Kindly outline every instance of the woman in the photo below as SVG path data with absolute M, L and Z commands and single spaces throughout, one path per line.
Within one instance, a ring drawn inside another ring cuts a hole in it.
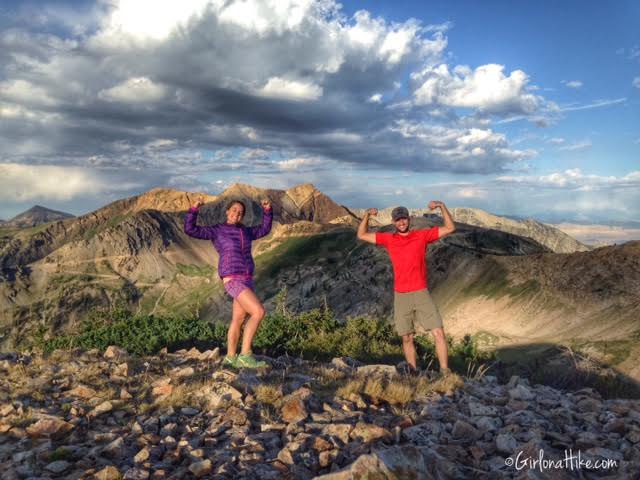
M 251 353 L 252 340 L 265 313 L 263 305 L 255 294 L 253 281 L 254 263 L 251 253 L 251 241 L 266 236 L 271 230 L 273 215 L 270 200 L 262 200 L 263 216 L 261 226 L 245 227 L 241 222 L 245 213 L 245 205 L 239 200 L 230 201 L 226 209 L 226 222 L 208 226 L 197 226 L 196 221 L 199 207 L 204 204 L 203 198 L 199 197 L 189 210 L 185 218 L 184 231 L 191 237 L 211 240 L 219 255 L 218 274 L 222 279 L 225 290 L 233 299 L 232 319 L 229 327 L 227 354 L 223 361 L 223 365 L 240 368 L 257 368 L 265 366 L 265 362 L 256 360 Z M 240 354 L 236 355 L 237 347 L 242 327 L 248 314 L 249 318 L 245 323 Z

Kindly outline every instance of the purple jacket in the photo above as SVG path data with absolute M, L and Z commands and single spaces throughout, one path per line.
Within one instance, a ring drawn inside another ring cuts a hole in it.
M 232 225 L 223 223 L 207 226 L 196 226 L 198 210 L 191 207 L 185 217 L 184 230 L 187 235 L 195 238 L 211 240 L 219 256 L 218 272 L 220 277 L 231 275 L 252 275 L 254 270 L 254 263 L 251 253 L 251 241 L 266 236 L 271 230 L 273 215 L 273 209 L 263 211 L 262 225 L 247 227 L 243 225 Z

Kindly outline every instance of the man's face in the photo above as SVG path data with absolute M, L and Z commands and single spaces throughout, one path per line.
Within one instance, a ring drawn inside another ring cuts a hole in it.
M 406 233 L 409 229 L 410 224 L 410 220 L 407 218 L 402 217 L 394 221 L 394 223 L 396 230 L 400 233 Z

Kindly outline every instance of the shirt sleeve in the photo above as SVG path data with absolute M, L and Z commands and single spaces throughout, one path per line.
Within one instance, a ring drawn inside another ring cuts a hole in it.
M 439 228 L 437 227 L 432 227 L 428 229 L 421 230 L 422 235 L 426 244 L 432 243 L 438 240 L 439 240 Z
M 269 234 L 272 226 L 273 214 L 273 208 L 269 208 L 268 210 L 263 210 L 262 222 L 261 225 L 254 226 L 249 228 L 249 232 L 252 239 L 258 239 L 265 236 Z
M 208 226 L 198 226 L 197 221 L 198 209 L 190 208 L 186 215 L 184 225 L 184 232 L 188 235 L 195 238 L 202 239 L 206 239 L 213 240 L 215 236 L 216 225 Z
M 376 238 L 375 236 L 376 244 L 376 245 L 387 246 L 392 235 L 393 234 L 387 233 L 376 232 Z

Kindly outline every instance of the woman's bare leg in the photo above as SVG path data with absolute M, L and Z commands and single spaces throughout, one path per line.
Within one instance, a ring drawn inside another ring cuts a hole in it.
M 241 329 L 247 314 L 247 311 L 243 308 L 238 300 L 234 299 L 233 303 L 231 323 L 229 327 L 228 334 L 227 355 L 232 357 L 236 355 L 237 347 L 240 336 Z
M 250 315 L 249 319 L 246 322 L 243 335 L 241 353 L 245 354 L 251 351 L 252 342 L 259 325 L 265 314 L 265 310 L 261 302 L 252 290 L 248 288 L 240 293 L 236 300 L 244 311 Z

